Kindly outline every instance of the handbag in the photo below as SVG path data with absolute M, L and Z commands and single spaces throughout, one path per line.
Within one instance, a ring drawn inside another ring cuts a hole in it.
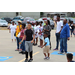
M 21 33 L 20 31 L 19 34 L 18 33 L 17 37 L 20 37 Z
M 16 32 L 15 31 L 14 36 L 16 36 Z

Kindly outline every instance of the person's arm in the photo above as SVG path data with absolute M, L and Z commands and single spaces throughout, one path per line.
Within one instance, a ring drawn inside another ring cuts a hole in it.
M 42 46 L 40 47 L 42 48 L 48 43 L 46 43 Z
M 21 40 L 19 44 L 21 44 L 26 37 L 26 36 L 25 34 L 22 40 Z
M 35 38 L 35 33 L 33 36 L 33 40 L 30 42 L 33 43 Z
M 70 30 L 68 25 L 66 31 L 67 29 L 67 39 L 70 40 Z
M 63 22 L 61 22 L 61 30 L 58 32 L 60 33 L 63 27 Z

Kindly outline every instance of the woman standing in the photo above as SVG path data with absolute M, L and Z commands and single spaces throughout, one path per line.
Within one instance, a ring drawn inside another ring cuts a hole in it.
M 19 51 L 19 43 L 20 41 L 18 35 L 21 31 L 22 30 L 22 26 L 21 23 L 22 23 L 19 19 L 18 24 L 16 30 L 16 35 L 17 45 L 17 49 L 14 51 Z
M 49 19 L 48 21 L 47 19 L 46 24 L 43 28 L 43 32 L 46 33 L 44 32 L 48 32 L 48 37 L 50 41 L 50 33 L 51 29 Z M 51 41 L 50 43 L 50 50 L 51 48 Z
M 16 42 L 16 37 L 14 36 L 16 29 L 16 25 L 14 24 L 14 20 L 10 26 L 11 34 L 12 43 L 13 41 L 13 35 L 15 39 Z
M 22 51 L 18 53 L 26 54 L 25 53 L 25 41 L 26 37 L 21 44 L 20 47 L 20 51 Z M 21 42 L 24 36 L 24 31 L 26 30 L 25 26 L 26 26 L 23 22 L 22 25 L 22 29 L 20 33 L 21 33 L 20 37 L 19 38 Z
M 74 30 L 74 25 L 72 20 L 70 27 L 71 25 L 71 36 L 72 38 L 72 33 L 75 37 Z

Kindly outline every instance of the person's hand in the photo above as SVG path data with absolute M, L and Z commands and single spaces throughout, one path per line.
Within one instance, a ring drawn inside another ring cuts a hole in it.
M 43 46 L 40 47 L 43 48 Z
M 19 42 L 20 45 L 22 42 Z
M 70 40 L 69 36 L 67 40 Z
M 33 43 L 33 40 L 30 42 Z

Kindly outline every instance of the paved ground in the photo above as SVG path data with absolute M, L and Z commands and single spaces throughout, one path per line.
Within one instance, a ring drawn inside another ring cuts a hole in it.
M 0 30 L 0 59 L 2 59 L 1 56 L 7 56 L 8 59 L 9 56 L 13 56 L 13 57 L 7 60 L 3 61 L 4 62 L 23 62 L 25 59 L 25 55 L 19 54 L 19 52 L 14 50 L 16 49 L 16 42 L 14 41 L 15 42 L 11 42 L 11 35 L 8 30 Z M 33 62 L 66 62 L 67 60 L 66 59 L 66 55 L 50 55 L 51 60 L 50 58 L 50 60 L 46 60 L 42 59 L 44 58 L 43 51 L 43 49 L 39 48 L 36 46 L 34 47 L 33 48 L 33 60 L 34 58 Z M 75 46 L 75 44 L 74 46 L 75 42 L 74 44 L 75 39 L 73 36 L 70 40 L 69 42 L 68 40 L 68 51 L 71 52 L 75 52 L 75 48 L 74 50 Z M 52 30 L 51 35 L 52 49 L 51 51 L 50 49 L 50 53 L 54 52 L 53 49 L 54 49 L 56 44 L 55 39 L 55 30 Z M 74 58 L 75 60 L 75 55 Z M 0 62 L 2 62 L 1 60 Z

